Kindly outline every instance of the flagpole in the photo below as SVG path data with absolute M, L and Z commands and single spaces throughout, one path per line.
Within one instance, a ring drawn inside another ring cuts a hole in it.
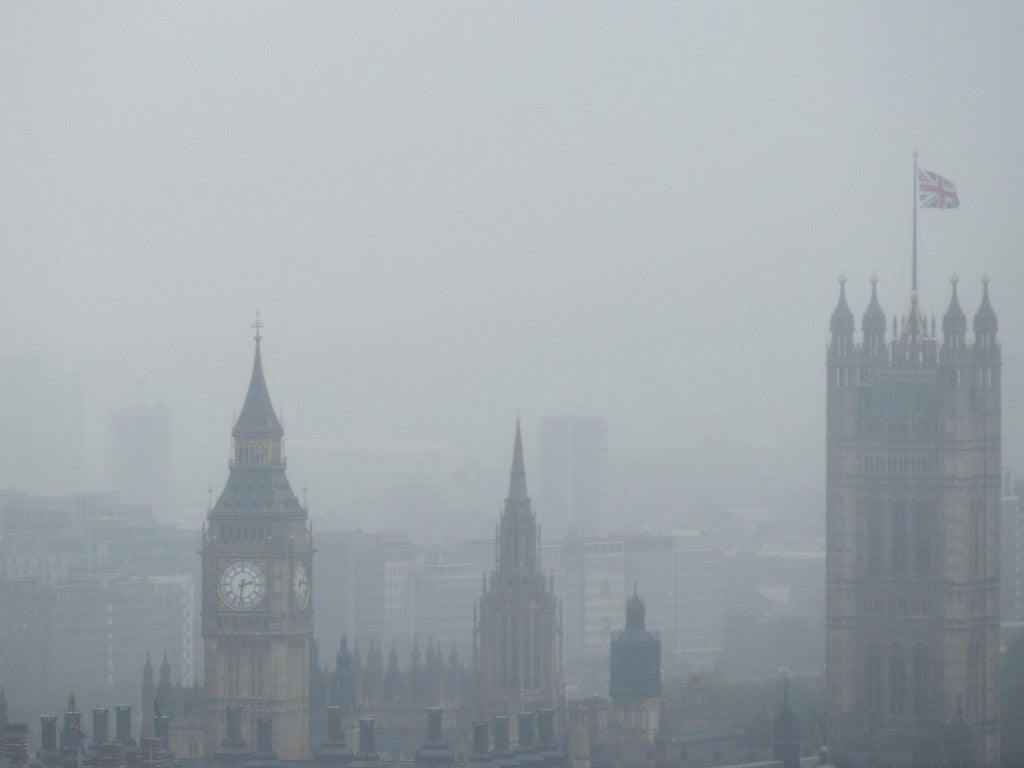
M 917 158 L 918 154 L 916 150 L 913 153 L 914 167 L 913 214 L 913 246 L 912 253 L 913 257 L 912 266 L 912 291 L 916 296 L 917 288 L 917 249 L 918 227 L 917 221 L 918 213 L 918 181 Z

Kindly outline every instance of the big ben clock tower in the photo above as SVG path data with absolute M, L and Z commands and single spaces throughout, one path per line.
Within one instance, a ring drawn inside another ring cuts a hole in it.
M 256 720 L 270 719 L 276 756 L 285 760 L 307 758 L 309 734 L 309 660 L 312 631 L 312 542 L 306 509 L 297 500 L 286 477 L 282 427 L 274 412 L 262 370 L 260 324 L 257 316 L 253 370 L 244 405 L 232 431 L 233 445 L 226 487 L 209 513 L 202 546 L 202 627 L 205 655 L 206 736 L 205 755 L 214 755 L 225 737 L 228 710 L 241 711 L 242 738 L 252 747 L 256 742 Z

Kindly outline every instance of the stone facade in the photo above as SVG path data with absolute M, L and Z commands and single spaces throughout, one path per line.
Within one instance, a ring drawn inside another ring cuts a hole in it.
M 973 325 L 973 343 L 967 343 L 967 321 L 960 307 L 955 279 L 940 341 L 920 310 L 915 292 L 900 328 L 893 319 L 893 340 L 886 341 L 886 319 L 879 305 L 873 279 L 871 300 L 862 320 L 863 342 L 854 344 L 854 320 L 842 285 L 831 323 L 831 341 L 827 354 L 827 541 L 826 649 L 828 705 L 838 745 L 871 742 L 891 754 L 912 754 L 911 746 L 937 725 L 955 722 L 960 702 L 974 742 L 974 765 L 996 766 L 999 762 L 999 726 L 997 716 L 997 671 L 999 648 L 1000 354 L 987 283 Z
M 498 561 L 481 598 L 475 632 L 475 685 L 477 708 L 481 714 L 508 715 L 544 708 L 562 709 L 564 700 L 562 629 L 557 601 L 539 566 L 539 551 L 536 522 L 527 493 L 520 426 L 517 422 L 509 495 L 506 499 L 497 537 Z

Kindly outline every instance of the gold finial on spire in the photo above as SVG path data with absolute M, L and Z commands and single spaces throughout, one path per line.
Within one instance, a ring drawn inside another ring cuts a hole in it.
M 951 282 L 954 287 L 958 284 L 959 279 L 955 272 L 954 272 L 951 279 Z
M 844 272 L 841 272 L 840 276 L 839 277 L 839 282 L 841 287 L 844 287 L 847 280 L 847 279 Z
M 982 279 L 983 285 L 987 288 L 988 285 L 990 281 L 988 274 L 986 273 L 983 277 Z
M 261 331 L 264 326 L 261 321 L 260 316 L 260 311 L 257 306 L 256 313 L 256 318 L 254 323 L 252 327 L 256 330 L 255 339 L 258 345 L 262 338 Z
M 879 279 L 877 275 L 877 273 L 873 272 L 870 279 L 872 286 L 878 285 L 877 284 Z

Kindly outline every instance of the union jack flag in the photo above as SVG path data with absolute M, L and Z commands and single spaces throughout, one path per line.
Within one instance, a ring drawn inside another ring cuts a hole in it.
M 959 202 L 953 182 L 935 173 L 918 169 L 919 203 L 921 208 L 931 208 L 950 209 L 959 207 Z

